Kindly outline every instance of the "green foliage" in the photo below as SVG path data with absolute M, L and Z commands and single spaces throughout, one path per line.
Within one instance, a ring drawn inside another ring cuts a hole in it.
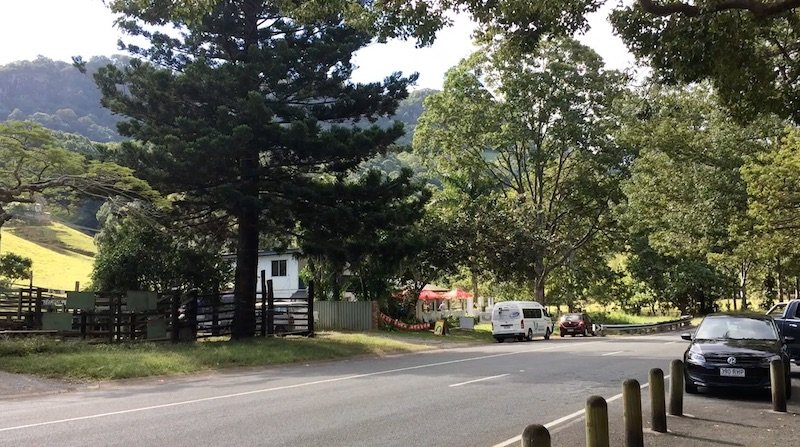
M 682 306 L 696 305 L 710 309 L 710 301 L 735 290 L 746 307 L 748 279 L 755 262 L 763 255 L 752 220 L 748 214 L 748 190 L 740 171 L 748 156 L 765 152 L 777 135 L 781 135 L 783 122 L 766 116 L 742 126 L 725 113 L 713 91 L 704 84 L 686 89 L 651 89 L 627 105 L 630 112 L 620 135 L 620 142 L 638 149 L 638 155 L 631 168 L 631 177 L 623 186 L 628 201 L 622 212 L 622 217 L 634 240 L 635 257 L 632 264 L 636 278 L 646 283 L 659 297 Z M 690 302 L 695 298 L 679 297 L 674 293 L 687 293 L 702 299 L 706 304 Z M 695 290 L 707 281 L 704 293 Z
M 93 160 L 79 153 L 67 150 L 58 146 L 52 132 L 35 123 L 10 121 L 0 124 L 0 227 L 13 216 L 4 208 L 13 202 L 34 203 L 42 197 L 56 201 L 70 200 L 77 194 L 90 194 L 96 197 L 106 197 L 121 194 L 157 200 L 158 196 L 152 191 L 146 183 L 134 177 L 131 170 L 112 163 Z
M 30 278 L 30 274 L 32 266 L 32 259 L 13 253 L 7 253 L 0 255 L 0 286 L 7 286 L 20 280 Z
M 612 105 L 622 94 L 623 77 L 619 73 L 605 70 L 598 54 L 570 39 L 546 40 L 534 53 L 519 53 L 514 46 L 501 43 L 485 48 L 448 73 L 443 92 L 429 97 L 414 138 L 415 150 L 427 158 L 456 198 L 454 215 L 467 214 L 467 232 L 482 238 L 471 251 L 484 254 L 482 263 L 501 277 L 534 284 L 537 300 L 544 300 L 544 286 L 549 274 L 566 263 L 571 256 L 589 243 L 603 227 L 610 225 L 609 205 L 619 199 L 618 182 L 624 175 L 624 154 L 610 137 L 615 127 Z
M 200 239 L 142 217 L 137 211 L 139 207 L 135 202 L 112 214 L 110 205 L 105 205 L 101 211 L 102 231 L 96 236 L 97 254 L 92 275 L 92 289 L 104 291 L 148 290 L 167 292 L 175 288 L 185 290 L 196 288 L 208 292 L 219 291 L 231 280 L 231 266 L 229 261 L 222 258 L 220 244 L 212 239 Z
M 753 155 L 742 168 L 742 173 L 746 181 L 750 200 L 750 216 L 756 220 L 758 228 L 768 233 L 782 233 L 788 238 L 796 239 L 800 234 L 800 187 L 800 131 L 792 128 L 774 149 Z
M 696 14 L 683 14 L 674 9 L 657 14 L 645 10 L 640 1 L 633 5 L 622 7 L 614 12 L 611 19 L 616 30 L 634 55 L 649 63 L 657 80 L 668 84 L 697 82 L 708 78 L 718 90 L 722 103 L 739 118 L 746 121 L 763 112 L 777 114 L 798 121 L 800 108 L 797 79 L 798 69 L 796 43 L 800 34 L 797 10 L 791 7 L 786 13 L 763 14 L 720 7 L 699 8 Z M 723 2 L 708 2 L 722 7 Z

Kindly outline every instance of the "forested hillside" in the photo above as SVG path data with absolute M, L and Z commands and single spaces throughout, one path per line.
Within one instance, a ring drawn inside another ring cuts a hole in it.
M 121 139 L 116 130 L 117 118 L 100 105 L 100 94 L 91 75 L 106 64 L 123 64 L 129 59 L 124 56 L 92 57 L 87 64 L 87 74 L 81 74 L 72 64 L 40 57 L 33 61 L 20 61 L 0 66 L 0 121 L 11 120 L 30 120 L 35 121 L 52 130 L 77 134 L 97 142 L 117 141 Z M 398 109 L 395 117 L 379 120 L 377 124 L 386 128 L 394 119 L 406 124 L 406 135 L 397 142 L 402 145 L 409 145 L 416 122 L 422 111 L 423 99 L 435 91 L 427 89 L 413 91 Z M 86 144 L 81 141 L 80 152 L 85 152 Z
M 0 121 L 11 120 L 33 120 L 53 130 L 80 134 L 94 141 L 103 142 L 119 140 L 120 138 L 116 131 L 116 118 L 100 104 L 100 93 L 95 85 L 91 75 L 100 67 L 111 63 L 120 64 L 128 60 L 123 56 L 93 57 L 87 64 L 87 74 L 81 74 L 72 64 L 40 57 L 33 61 L 20 61 L 0 66 Z

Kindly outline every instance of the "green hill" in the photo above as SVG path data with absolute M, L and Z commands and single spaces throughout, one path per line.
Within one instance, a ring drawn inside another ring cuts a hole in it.
M 33 281 L 36 286 L 47 288 L 66 290 L 73 290 L 78 280 L 82 287 L 89 284 L 94 258 L 96 251 L 92 237 L 59 223 L 52 223 L 47 225 L 8 224 L 1 229 L 0 252 L 5 253 L 11 252 L 31 258 L 33 262 Z

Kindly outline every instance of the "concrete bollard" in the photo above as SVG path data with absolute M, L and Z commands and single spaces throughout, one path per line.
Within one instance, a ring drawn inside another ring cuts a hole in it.
M 684 371 L 684 368 L 682 360 L 676 359 L 671 362 L 670 389 L 669 414 L 675 416 L 683 416 Z
M 654 432 L 667 433 L 667 424 L 665 402 L 664 379 L 664 375 L 662 370 L 658 368 L 652 368 L 649 373 L 649 382 L 651 402 L 651 427 Z
M 609 437 L 608 414 L 607 404 L 604 398 L 597 396 L 590 396 L 586 402 L 585 415 L 586 443 L 586 447 L 609 447 L 610 443 Z
M 624 380 L 623 387 L 623 395 L 625 438 L 625 447 L 643 447 L 643 430 L 641 400 L 641 388 L 639 382 L 633 379 Z
M 782 359 L 777 359 L 770 362 L 770 374 L 773 411 L 780 412 L 787 412 L 786 391 L 786 376 L 784 370 L 784 365 Z
M 522 434 L 522 447 L 551 447 L 551 438 L 548 429 L 542 425 L 538 424 L 531 424 L 525 428 Z

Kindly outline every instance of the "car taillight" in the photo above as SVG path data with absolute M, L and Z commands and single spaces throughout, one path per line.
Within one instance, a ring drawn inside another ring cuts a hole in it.
M 521 329 L 524 329 L 524 320 L 521 320 Z

